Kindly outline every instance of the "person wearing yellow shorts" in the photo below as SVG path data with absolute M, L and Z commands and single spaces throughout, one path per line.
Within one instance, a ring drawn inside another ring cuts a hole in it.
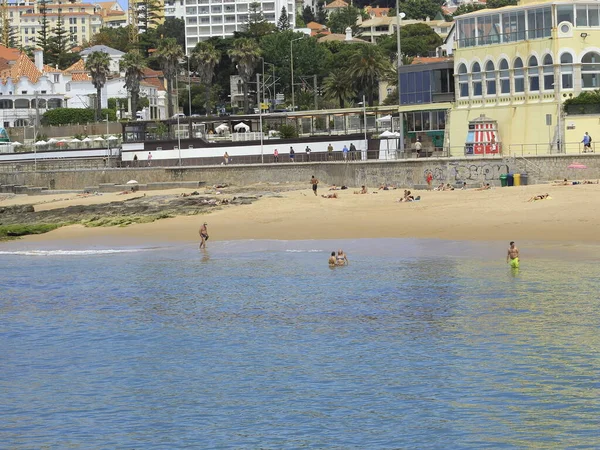
M 518 268 L 519 266 L 519 251 L 517 247 L 516 246 L 514 241 L 511 241 L 509 245 L 510 245 L 507 253 L 507 263 L 510 263 L 511 267 L 514 268 Z

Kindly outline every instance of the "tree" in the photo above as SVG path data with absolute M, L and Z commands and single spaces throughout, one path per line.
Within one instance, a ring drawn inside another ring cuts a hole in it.
M 376 46 L 364 44 L 360 46 L 359 51 L 352 56 L 350 62 L 350 67 L 347 74 L 357 88 L 362 89 L 368 100 L 369 106 L 373 106 L 374 94 L 377 90 L 379 81 L 385 77 L 389 70 L 389 62 L 382 53 L 381 49 Z
M 89 72 L 92 79 L 92 83 L 96 89 L 97 93 L 96 116 L 96 121 L 101 120 L 101 90 L 106 83 L 109 72 L 110 56 L 106 53 L 98 51 L 90 53 L 85 64 L 85 69 Z
M 105 27 L 100 29 L 92 38 L 90 42 L 90 46 L 99 45 L 104 45 L 124 52 L 131 51 L 129 39 L 129 31 L 131 24 L 126 27 L 121 27 L 111 28 Z
M 43 50 L 44 59 L 46 59 L 48 56 L 50 33 L 50 26 L 47 15 L 47 0 L 40 0 L 39 7 L 39 11 L 41 15 L 39 20 L 40 28 L 37 35 L 36 40 L 36 45 Z
M 477 11 L 486 8 L 486 4 L 468 3 L 469 4 L 465 3 L 459 5 L 457 9 L 452 13 L 452 17 L 456 17 L 465 14 Z
M 196 70 L 201 81 L 205 85 L 206 89 L 205 105 L 206 111 L 210 110 L 210 95 L 212 80 L 213 79 L 215 66 L 219 63 L 221 55 L 211 43 L 202 41 L 197 43 L 191 55 L 192 61 L 192 65 Z
M 302 11 L 302 18 L 305 24 L 315 21 L 315 15 L 313 9 L 309 6 L 305 6 Z
M 167 38 L 161 41 L 155 54 L 159 61 L 164 75 L 167 82 L 168 112 L 168 117 L 173 117 L 173 83 L 175 80 L 178 73 L 179 62 L 184 55 L 182 49 L 174 38 Z
M 53 35 L 49 38 L 48 51 L 47 56 L 45 59 L 47 63 L 52 66 L 58 66 L 59 69 L 64 69 L 68 67 L 78 60 L 80 57 L 76 54 L 71 53 L 72 45 L 69 34 L 65 27 L 61 11 L 59 10 L 56 25 L 51 31 Z
M 401 50 L 403 55 L 412 57 L 419 56 L 427 56 L 434 52 L 443 43 L 442 39 L 429 25 L 422 23 L 401 26 Z M 390 58 L 390 60 L 395 60 L 397 56 L 397 43 L 396 32 L 392 35 L 381 36 L 378 40 L 378 45 Z
M 314 17 L 316 22 L 322 24 L 327 24 L 328 21 L 327 12 L 324 8 L 325 2 L 324 0 L 318 0 Z
M 160 19 L 162 15 L 162 8 L 161 3 L 157 0 L 139 0 L 135 2 L 138 14 L 138 26 L 141 33 L 144 33 L 151 29 L 157 28 L 160 22 Z
M 254 2 L 249 5 L 249 10 L 248 19 L 244 27 L 244 31 L 240 36 L 251 38 L 257 40 L 266 35 L 276 30 L 276 27 L 271 23 L 266 20 L 263 14 L 261 4 L 257 2 Z
M 256 42 L 248 38 L 239 38 L 234 41 L 233 49 L 229 50 L 229 55 L 233 62 L 237 64 L 238 73 L 242 79 L 243 83 L 244 105 L 244 112 L 248 112 L 248 84 L 254 72 L 254 68 L 258 62 L 261 53 L 260 48 Z
M 0 27 L 0 35 L 2 38 L 0 43 L 6 47 L 13 48 L 17 47 L 18 43 L 18 35 L 17 28 L 10 25 L 10 20 L 5 20 L 7 21 L 3 21 Z
M 131 98 L 131 118 L 134 119 L 137 109 L 140 91 L 140 84 L 143 77 L 143 72 L 146 66 L 144 59 L 138 51 L 132 51 L 124 55 L 120 62 L 120 70 L 125 72 L 125 86 L 129 93 Z
M 400 10 L 406 14 L 406 19 L 424 20 L 428 17 L 433 18 L 442 13 L 440 2 L 433 0 L 406 0 L 400 3 Z
M 506 6 L 510 6 L 517 5 L 519 1 L 515 0 L 489 0 L 486 4 L 488 9 L 494 9 Z
M 277 25 L 278 30 L 283 31 L 290 29 L 290 24 L 286 7 L 284 6 L 283 6 L 278 20 Z
M 350 26 L 354 35 L 358 29 L 357 20 L 360 15 L 360 11 L 356 8 L 352 6 L 347 6 L 346 8 L 340 9 L 332 13 L 329 18 L 327 24 L 332 33 L 345 33 L 346 28 Z
M 346 71 L 333 71 L 323 82 L 323 87 L 326 98 L 338 100 L 340 108 L 344 108 L 346 101 L 354 97 L 357 94 Z
M 183 19 L 171 17 L 166 17 L 164 23 L 159 25 L 156 29 L 156 35 L 160 38 L 175 38 L 180 46 L 185 49 L 185 23 Z

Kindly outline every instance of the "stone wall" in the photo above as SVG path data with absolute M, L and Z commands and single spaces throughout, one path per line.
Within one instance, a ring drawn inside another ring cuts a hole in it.
M 439 159 L 434 158 L 392 161 L 383 161 L 315 163 L 290 163 L 259 165 L 239 165 L 179 168 L 144 168 L 102 169 L 7 173 L 0 173 L 0 185 L 22 185 L 46 187 L 52 189 L 81 189 L 107 183 L 123 184 L 132 179 L 142 184 L 154 183 L 203 182 L 209 185 L 220 183 L 244 185 L 262 182 L 277 183 L 308 183 L 313 174 L 324 184 L 356 186 L 365 185 L 372 187 L 385 183 L 408 187 L 424 185 L 427 174 L 431 172 L 435 183 L 456 183 L 465 181 L 472 187 L 487 182 L 498 186 L 500 175 L 508 172 L 529 173 L 529 184 L 563 178 L 600 179 L 600 158 L 591 154 L 575 156 L 544 156 L 527 158 L 461 158 Z M 584 164 L 589 168 L 584 170 L 566 169 L 570 163 Z

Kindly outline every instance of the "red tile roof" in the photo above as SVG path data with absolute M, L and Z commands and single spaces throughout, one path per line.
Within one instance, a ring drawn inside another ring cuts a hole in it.
M 325 4 L 325 8 L 344 8 L 348 6 L 349 4 L 346 2 L 342 0 L 333 0 L 332 2 L 326 5 Z
M 379 17 L 388 16 L 390 9 L 390 8 L 366 6 L 365 10 L 367 14 L 372 15 L 375 17 Z
M 16 61 L 19 57 L 21 53 L 18 49 L 5 47 L 7 46 L 0 45 L 0 58 L 4 59 L 8 61 Z
M 72 81 L 88 81 L 92 80 L 85 68 L 85 64 L 83 60 L 84 59 L 80 59 L 70 67 L 64 70 L 64 73 L 71 74 Z
M 21 77 L 26 77 L 33 83 L 37 83 L 42 74 L 36 67 L 34 63 L 28 58 L 26 54 L 21 53 L 19 57 L 14 64 L 13 64 L 8 68 L 0 72 L 0 77 L 5 85 L 10 77 L 14 83 L 17 83 Z

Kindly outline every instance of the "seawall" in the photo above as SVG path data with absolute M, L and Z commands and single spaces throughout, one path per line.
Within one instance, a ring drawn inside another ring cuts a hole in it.
M 385 183 L 411 188 L 425 184 L 426 175 L 431 172 L 435 183 L 456 183 L 466 181 L 468 185 L 479 185 L 483 183 L 499 184 L 500 175 L 506 173 L 529 173 L 529 184 L 563 178 L 600 179 L 600 157 L 593 155 L 532 156 L 526 160 L 519 158 L 431 158 L 389 161 L 294 163 L 212 166 L 173 168 L 148 167 L 140 168 L 69 170 L 10 172 L 0 173 L 0 185 L 25 186 L 34 186 L 52 189 L 82 189 L 103 184 L 123 184 L 132 179 L 142 184 L 155 183 L 168 183 L 203 182 L 209 185 L 220 183 L 247 185 L 261 182 L 276 183 L 308 183 L 313 174 L 324 184 L 330 184 L 354 186 L 366 185 L 371 187 Z M 571 163 L 585 164 L 588 169 L 578 170 L 566 168 Z

